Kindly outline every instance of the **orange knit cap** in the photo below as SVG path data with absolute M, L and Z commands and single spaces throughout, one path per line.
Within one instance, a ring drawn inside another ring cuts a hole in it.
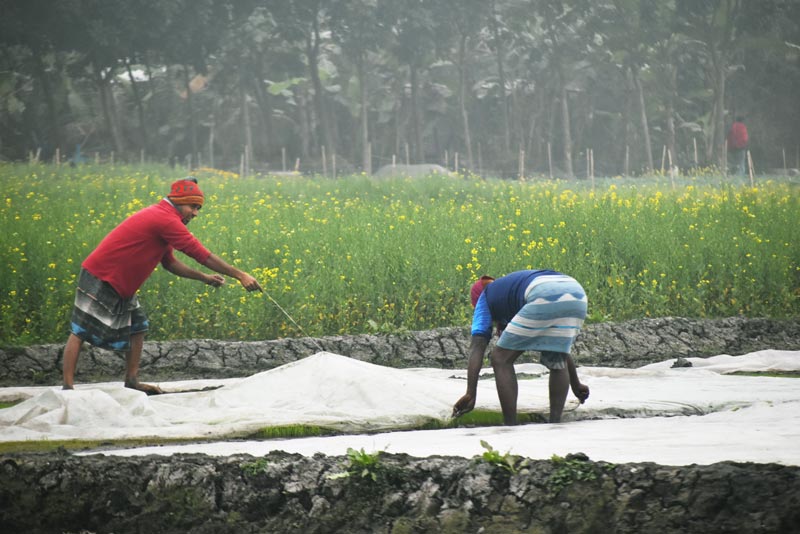
M 202 206 L 204 202 L 204 195 L 195 181 L 187 179 L 183 179 L 177 181 L 172 184 L 170 192 L 167 198 L 175 205 L 197 205 Z
M 472 306 L 475 307 L 479 298 L 483 291 L 486 285 L 490 283 L 495 280 L 492 276 L 484 275 L 472 285 L 470 291 Z

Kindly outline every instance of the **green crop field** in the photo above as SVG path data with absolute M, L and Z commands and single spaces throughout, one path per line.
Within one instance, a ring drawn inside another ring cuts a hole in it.
M 379 179 L 358 175 L 329 179 L 318 177 L 241 177 L 208 168 L 196 172 L 207 202 L 189 228 L 209 249 L 257 278 L 268 293 L 303 327 L 301 332 L 265 294 L 245 292 L 234 279 L 217 289 L 173 276 L 159 267 L 139 292 L 151 322 L 150 340 L 201 338 L 248 340 L 429 329 L 470 323 L 469 285 L 481 274 L 499 275 L 525 268 L 552 268 L 572 275 L 583 284 L 589 296 L 589 322 L 663 316 L 714 317 L 741 315 L 756 317 L 788 317 L 800 314 L 800 198 L 797 184 L 778 177 L 733 183 L 718 175 L 648 179 L 606 179 L 595 182 L 534 180 L 523 182 L 460 176 L 433 176 L 420 179 Z M 2 195 L 0 251 L 0 345 L 64 342 L 81 261 L 116 224 L 132 213 L 159 200 L 181 172 L 165 167 L 84 166 L 70 167 L 0 164 Z

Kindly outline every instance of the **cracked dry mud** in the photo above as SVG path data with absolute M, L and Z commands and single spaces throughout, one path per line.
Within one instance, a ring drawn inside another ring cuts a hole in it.
M 347 457 L 317 455 L 310 457 L 274 452 L 264 457 L 187 455 L 134 457 L 74 456 L 64 451 L 42 454 L 8 454 L 0 456 L 0 532 L 55 533 L 235 533 L 277 532 L 294 533 L 540 533 L 713 533 L 717 532 L 768 533 L 795 532 L 800 520 L 800 466 L 723 462 L 711 465 L 665 466 L 652 463 L 607 464 L 576 455 L 557 461 L 508 458 L 508 465 L 455 457 L 416 458 L 401 454 L 384 454 L 368 476 L 360 476 Z M 317 352 L 318 344 L 328 351 L 379 364 L 401 367 L 464 368 L 468 341 L 466 328 L 450 328 L 392 336 L 346 336 L 254 342 L 188 341 L 164 343 L 146 342 L 141 375 L 148 380 L 157 380 L 245 376 L 281 365 Z M 737 355 L 764 349 L 800 350 L 800 320 L 665 318 L 585 326 L 573 352 L 580 365 L 635 367 L 667 359 L 724 354 Z M 0 353 L 0 385 L 60 383 L 60 345 L 3 349 Z M 124 359 L 113 353 L 86 349 L 79 367 L 78 381 L 117 380 L 123 375 Z

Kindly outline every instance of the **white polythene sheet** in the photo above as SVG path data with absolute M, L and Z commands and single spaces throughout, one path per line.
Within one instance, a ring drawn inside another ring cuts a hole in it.
M 580 379 L 592 389 L 588 403 L 579 406 L 573 397 L 568 401 L 563 423 L 447 430 L 374 433 L 381 430 L 409 427 L 429 418 L 446 419 L 465 388 L 464 371 L 429 369 L 392 369 L 325 352 L 243 379 L 168 382 L 158 384 L 167 391 L 221 385 L 217 390 L 153 396 L 123 388 L 121 383 L 79 384 L 72 392 L 51 388 L 0 388 L 0 399 L 27 397 L 23 403 L 0 411 L 0 441 L 81 439 L 95 440 L 149 437 L 220 439 L 212 443 L 103 451 L 107 454 L 171 454 L 179 452 L 204 452 L 209 454 L 264 453 L 277 449 L 311 455 L 315 453 L 344 454 L 349 447 L 426 456 L 432 454 L 470 456 L 482 453 L 481 439 L 498 450 L 538 459 L 582 451 L 596 461 L 648 461 L 676 465 L 711 463 L 726 460 L 800 464 L 800 381 L 795 378 L 759 377 L 729 375 L 736 371 L 800 371 L 800 352 L 767 350 L 736 357 L 724 355 L 704 359 L 689 358 L 694 367 L 671 369 L 672 360 L 634 369 L 580 367 Z M 343 436 L 263 441 L 224 441 L 266 427 L 287 424 L 322 425 L 351 433 Z M 547 370 L 536 364 L 517 365 L 517 371 L 533 378 L 520 379 L 519 410 L 548 414 Z M 494 383 L 490 377 L 479 382 L 477 408 L 500 411 Z

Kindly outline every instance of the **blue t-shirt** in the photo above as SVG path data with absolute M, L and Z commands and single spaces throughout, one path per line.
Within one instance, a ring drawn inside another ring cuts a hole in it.
M 486 286 L 478 300 L 474 311 L 471 332 L 472 336 L 479 336 L 491 338 L 493 321 L 498 323 L 498 329 L 503 329 L 525 304 L 525 291 L 531 282 L 536 278 L 543 275 L 557 275 L 562 273 L 550 270 L 524 270 L 512 273 L 497 279 Z

